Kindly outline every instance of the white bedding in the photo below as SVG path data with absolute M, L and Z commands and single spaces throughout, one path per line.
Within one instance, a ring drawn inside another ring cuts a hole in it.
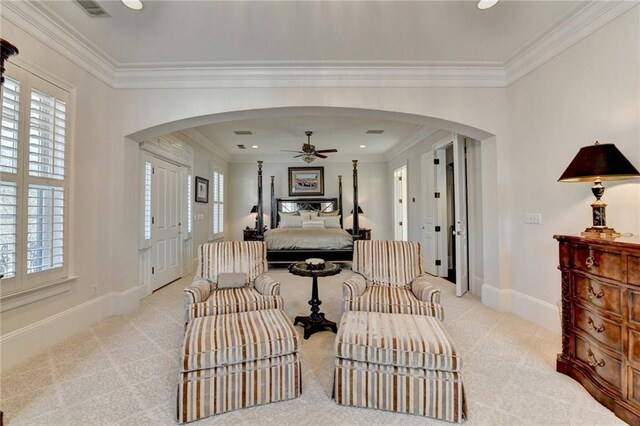
M 293 228 L 277 228 L 266 231 L 264 235 L 264 240 L 269 250 L 304 249 L 351 249 L 353 245 L 352 236 L 343 229 L 325 229 Z

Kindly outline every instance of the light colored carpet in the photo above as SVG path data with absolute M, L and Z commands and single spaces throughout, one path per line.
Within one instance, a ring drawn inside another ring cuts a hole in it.
M 105 425 L 109 424 L 148 425 L 174 424 L 178 355 L 183 333 L 182 290 L 192 279 L 188 276 L 143 299 L 138 309 L 128 315 L 112 317 L 30 359 L 0 377 L 1 395 L 0 405 L 8 424 L 49 425 Z M 560 348 L 560 337 L 514 315 L 495 312 L 485 307 L 474 296 L 455 297 L 453 284 L 434 278 L 434 282 L 441 288 L 445 315 L 445 325 L 463 358 L 463 377 L 468 404 L 468 425 L 573 424 L 579 425 L 596 424 L 604 425 L 623 424 L 608 410 L 599 404 L 574 380 L 555 372 L 555 357 Z M 232 412 L 202 420 L 200 424 L 449 424 L 422 417 L 338 406 L 331 399 L 334 333 L 327 331 L 314 334 L 307 340 L 302 340 L 303 394 L 299 399 Z M 308 314 L 312 279 L 290 275 L 286 269 L 271 269 L 270 274 L 281 281 L 286 313 L 291 317 Z M 320 279 L 321 309 L 328 319 L 338 322 L 340 317 L 341 282 L 352 272 L 344 270 L 340 275 Z

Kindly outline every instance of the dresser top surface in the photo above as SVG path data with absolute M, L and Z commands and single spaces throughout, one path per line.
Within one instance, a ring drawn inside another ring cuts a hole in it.
M 566 241 L 575 243 L 603 245 L 608 246 L 617 246 L 623 248 L 640 249 L 640 236 L 638 235 L 618 237 L 619 238 L 601 238 L 589 236 L 575 235 L 554 235 L 553 238 L 559 241 Z

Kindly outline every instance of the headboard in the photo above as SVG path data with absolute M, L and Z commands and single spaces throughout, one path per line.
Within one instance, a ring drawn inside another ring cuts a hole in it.
M 303 198 L 276 198 L 276 209 L 278 213 L 277 218 L 276 227 L 280 222 L 280 212 L 285 213 L 291 213 L 299 211 L 310 210 L 327 213 L 337 211 L 340 216 L 340 224 L 343 225 L 343 219 L 337 198 L 314 198 L 307 197 Z

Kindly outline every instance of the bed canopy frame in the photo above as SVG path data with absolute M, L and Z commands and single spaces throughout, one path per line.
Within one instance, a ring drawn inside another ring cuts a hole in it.
M 314 197 L 276 198 L 274 176 L 270 176 L 270 184 L 271 196 L 270 200 L 271 214 L 270 226 L 272 230 L 278 225 L 281 212 L 293 212 L 298 210 L 337 211 L 340 217 L 340 225 L 344 228 L 344 221 L 342 175 L 338 175 L 338 198 Z M 344 250 L 301 250 L 267 250 L 267 258 L 269 262 L 284 261 L 294 261 L 303 260 L 309 257 L 321 257 L 326 260 L 345 261 L 352 261 L 352 249 Z M 258 161 L 258 179 L 257 229 L 256 239 L 264 240 L 263 197 L 263 161 Z M 360 238 L 359 229 L 358 196 L 358 173 L 357 166 L 358 160 L 352 160 L 353 172 L 353 217 L 352 236 L 355 241 Z

